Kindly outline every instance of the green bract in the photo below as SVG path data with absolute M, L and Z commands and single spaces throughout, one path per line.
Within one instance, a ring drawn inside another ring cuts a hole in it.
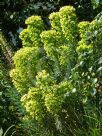
M 28 18 L 25 22 L 26 25 L 27 23 L 27 29 L 25 29 L 20 33 L 20 37 L 22 41 L 23 46 L 32 47 L 36 47 L 37 45 L 37 47 L 42 45 L 41 42 L 40 35 L 41 33 L 44 29 L 44 25 L 42 20 L 41 17 L 37 16 L 32 16 Z
M 64 6 L 66 7 L 62 7 L 60 10 L 60 21 L 62 29 L 63 32 L 65 36 L 69 43 L 73 43 L 76 42 L 76 38 L 78 33 L 78 28 L 77 27 L 78 23 L 77 22 L 77 18 L 75 13 L 75 9 L 73 7 L 69 6 Z

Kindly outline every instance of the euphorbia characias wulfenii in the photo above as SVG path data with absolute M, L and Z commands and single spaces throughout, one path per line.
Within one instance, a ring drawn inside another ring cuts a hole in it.
M 84 115 L 83 109 L 81 104 L 82 104 L 85 98 L 90 96 L 90 89 L 95 89 L 97 81 L 95 80 L 98 74 L 93 74 L 88 70 L 94 67 L 94 59 L 100 59 L 102 56 L 102 47 L 97 47 L 98 39 L 101 41 L 102 32 L 100 32 L 95 35 L 97 40 L 93 40 L 92 33 L 94 36 L 94 32 L 99 30 L 102 26 L 102 19 L 99 21 L 95 20 L 91 22 L 78 22 L 75 10 L 72 6 L 65 6 L 60 9 L 59 12 L 50 13 L 49 17 L 51 24 L 51 29 L 46 31 L 43 21 L 40 16 L 32 16 L 28 18 L 25 22 L 27 24 L 27 28 L 20 33 L 20 37 L 22 41 L 23 47 L 22 49 L 18 50 L 15 54 L 13 58 L 15 67 L 10 73 L 13 82 L 15 86 L 21 95 L 21 101 L 29 115 L 41 123 L 48 118 L 54 118 L 58 115 L 60 116 L 64 111 L 65 120 L 66 120 L 73 124 L 67 116 L 71 116 L 73 120 L 78 121 L 76 114 L 78 114 L 82 120 Z M 76 113 L 73 111 L 77 109 Z M 99 57 L 98 52 L 100 55 Z M 97 25 L 97 27 L 94 26 Z

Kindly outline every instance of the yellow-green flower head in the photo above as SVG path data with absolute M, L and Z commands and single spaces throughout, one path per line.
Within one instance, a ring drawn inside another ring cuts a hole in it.
M 55 18 L 55 20 L 58 19 L 59 19 L 59 12 L 54 12 L 50 14 L 49 18 L 50 20 L 54 20 Z
M 25 20 L 25 24 L 29 25 L 30 24 L 35 24 L 41 22 L 42 22 L 42 20 L 40 16 L 32 16 L 30 17 Z
M 72 6 L 65 6 L 61 8 L 60 11 L 61 12 L 68 14 L 70 14 L 74 12 L 75 12 L 75 8 Z

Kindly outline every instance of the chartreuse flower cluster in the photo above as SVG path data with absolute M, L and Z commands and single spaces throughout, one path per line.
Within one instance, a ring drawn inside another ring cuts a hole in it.
M 62 29 L 63 32 L 65 36 L 69 43 L 75 43 L 76 41 L 77 36 L 78 32 L 78 27 L 77 26 L 78 22 L 77 24 L 77 18 L 75 13 L 75 9 L 72 7 L 68 6 L 68 8 L 66 5 L 64 8 L 63 6 L 60 10 L 60 21 Z
M 80 57 L 80 53 L 81 54 L 86 51 L 86 52 L 92 49 L 92 45 L 91 44 L 87 44 L 86 37 L 87 37 L 85 33 L 88 32 L 89 26 L 90 26 L 90 22 L 85 21 L 81 22 L 78 24 L 80 37 L 82 39 L 79 41 L 79 45 L 76 50 Z
M 95 88 L 97 81 L 94 73 L 91 68 L 91 64 L 93 63 L 94 53 L 94 46 L 98 41 L 99 38 L 101 44 L 102 30 L 98 33 L 96 32 L 100 30 L 102 24 L 101 21 L 84 22 L 78 23 L 74 8 L 71 6 L 66 6 L 61 8 L 59 12 L 52 13 L 49 17 L 51 21 L 51 30 L 45 30 L 44 27 L 43 20 L 38 16 L 33 16 L 28 18 L 25 22 L 27 24 L 27 28 L 20 33 L 20 37 L 22 41 L 23 48 L 16 52 L 13 58 L 15 67 L 10 73 L 13 82 L 15 86 L 21 95 L 21 101 L 24 106 L 31 117 L 39 121 L 44 120 L 47 115 L 55 115 L 62 111 L 63 103 L 67 96 L 71 91 L 75 93 L 78 90 L 83 90 L 84 87 L 84 96 L 86 92 L 94 87 Z M 92 34 L 96 36 L 96 41 L 93 40 Z M 100 52 L 100 57 L 102 57 L 102 52 Z M 90 76 L 91 72 L 93 72 L 93 76 Z M 94 84 L 93 82 L 94 79 Z M 67 115 L 68 117 L 68 112 Z
M 25 22 L 26 26 L 27 24 L 27 29 L 25 29 L 20 33 L 20 37 L 22 41 L 23 46 L 30 47 L 38 47 L 42 45 L 41 42 L 40 33 L 41 35 L 41 33 L 44 29 L 44 25 L 42 20 L 40 16 L 32 16 L 28 18 Z
M 38 58 L 38 49 L 34 47 L 27 47 L 23 48 L 16 52 L 16 53 L 13 58 L 15 66 L 15 69 L 12 70 L 10 74 L 12 78 L 13 76 L 14 78 L 12 80 L 15 86 L 19 92 L 28 92 L 28 89 L 33 86 L 35 85 L 35 78 L 34 78 L 36 74 L 36 71 L 37 67 L 36 69 L 37 61 L 36 61 Z

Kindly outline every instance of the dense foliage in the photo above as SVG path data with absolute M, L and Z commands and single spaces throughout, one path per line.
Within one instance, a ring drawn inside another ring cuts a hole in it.
M 75 10 L 72 6 L 67 6 L 60 8 L 59 12 L 51 13 L 49 17 L 51 25 L 51 30 L 46 30 L 45 24 L 40 16 L 32 16 L 28 18 L 25 22 L 27 24 L 27 28 L 20 33 L 20 37 L 22 41 L 23 48 L 17 51 L 13 58 L 15 67 L 10 73 L 13 82 L 21 98 L 21 102 L 26 110 L 26 112 L 23 116 L 22 120 L 23 128 L 27 135 L 33 136 L 34 135 L 41 136 L 45 135 L 49 136 L 53 135 L 64 136 L 92 135 L 99 136 L 102 132 L 101 126 L 102 124 L 101 114 L 102 108 L 102 46 L 101 48 L 102 40 L 101 41 L 102 33 L 102 13 L 99 14 L 93 21 L 89 22 L 85 21 L 79 23 L 76 15 Z
M 2 134 L 6 135 L 10 135 L 15 134 L 15 136 L 18 134 L 19 134 L 20 129 L 18 129 L 18 123 L 20 122 L 19 119 L 20 115 L 18 115 L 18 111 L 20 110 L 20 100 L 18 98 L 17 92 L 12 84 L 10 79 L 9 74 L 6 67 L 3 62 L 3 58 L 1 62 L 0 60 L 0 136 L 2 136 Z M 16 106 L 18 102 L 19 105 L 19 110 L 17 110 L 17 106 L 16 107 L 14 106 L 13 102 L 17 103 L 16 104 Z

